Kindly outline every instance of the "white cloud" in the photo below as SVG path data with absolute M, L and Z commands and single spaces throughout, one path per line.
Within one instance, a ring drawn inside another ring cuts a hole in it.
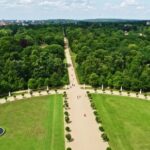
M 34 0 L 19 0 L 18 3 L 19 4 L 23 5 L 30 4 L 34 2 Z
M 133 6 L 137 6 L 138 4 L 139 3 L 135 0 L 124 0 L 120 3 L 120 7 L 124 7 Z
M 22 6 L 21 7 L 25 6 L 27 7 L 32 5 L 46 7 L 56 7 L 62 9 L 76 9 L 74 8 L 79 9 L 77 8 L 86 9 L 92 9 L 94 7 L 93 4 L 93 0 L 12 0 L 14 1 L 10 0 L 0 0 L 0 8 L 1 6 L 4 7 L 18 7 Z
M 118 4 L 110 3 L 105 3 L 104 8 L 106 10 L 111 9 L 112 10 L 116 9 L 117 10 L 121 10 L 125 9 L 128 10 L 132 10 L 136 9 L 137 10 L 141 10 L 145 9 L 144 5 L 140 4 L 137 0 L 122 0 L 122 2 Z
M 57 7 L 61 9 L 71 9 L 76 8 L 76 9 L 80 8 L 85 9 L 91 9 L 93 8 L 92 3 L 90 0 L 70 0 L 72 1 L 68 0 L 41 0 L 43 1 L 39 2 L 39 5 L 48 7 L 51 6 Z
M 136 9 L 138 10 L 142 10 L 146 8 L 143 6 L 137 6 Z

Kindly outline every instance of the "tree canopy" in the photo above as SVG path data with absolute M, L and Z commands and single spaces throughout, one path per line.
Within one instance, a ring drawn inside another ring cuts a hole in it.
M 0 96 L 10 91 L 21 90 L 29 88 L 33 89 L 42 88 L 47 86 L 54 87 L 62 86 L 68 83 L 68 79 L 67 70 L 64 63 L 65 56 L 64 55 L 64 48 L 62 28 L 61 26 L 55 26 L 51 25 L 45 26 L 40 25 L 38 26 L 30 26 L 28 27 L 16 26 L 0 27 Z
M 111 24 L 88 25 L 68 26 L 66 30 L 67 35 L 69 39 L 72 51 L 77 54 L 76 59 L 77 66 L 77 70 L 79 77 L 81 83 L 89 84 L 93 86 L 101 86 L 102 84 L 106 87 L 110 86 L 109 87 L 118 89 L 122 86 L 124 89 L 129 90 L 139 91 L 141 88 L 145 91 L 150 91 L 150 31 L 150 27 L 143 24 L 134 23 L 130 25 L 121 23 L 115 23 L 117 24 L 109 23 Z

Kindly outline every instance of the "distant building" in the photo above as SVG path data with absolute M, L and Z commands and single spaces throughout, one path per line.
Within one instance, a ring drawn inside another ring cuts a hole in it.
M 0 21 L 0 26 L 6 26 L 8 24 L 4 22 L 5 21 Z
M 124 34 L 126 36 L 130 35 L 129 34 L 128 31 L 125 31 Z
M 150 21 L 147 21 L 146 24 L 147 25 L 149 26 L 150 25 Z

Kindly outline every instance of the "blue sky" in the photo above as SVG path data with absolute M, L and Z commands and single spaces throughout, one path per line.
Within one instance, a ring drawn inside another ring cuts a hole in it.
M 150 19 L 150 0 L 0 0 L 0 19 L 55 19 L 53 18 L 60 19 L 62 18 L 67 19 L 72 19 L 103 18 L 114 18 L 135 19 Z

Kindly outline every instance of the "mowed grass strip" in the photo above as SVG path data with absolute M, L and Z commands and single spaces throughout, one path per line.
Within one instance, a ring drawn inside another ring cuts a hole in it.
M 110 140 L 109 143 L 112 149 L 113 150 L 150 150 L 150 102 L 134 98 L 125 97 L 117 96 L 103 95 L 93 94 L 92 97 L 97 109 L 99 115 L 102 121 L 103 126 Z
M 6 104 L 0 105 L 0 126 L 6 129 L 6 133 L 4 136 L 0 137 L 0 150 L 65 150 L 64 131 L 63 100 L 62 95 L 52 95 L 50 96 L 38 97 L 29 99 L 27 100 L 16 101 L 12 103 L 8 103 Z

